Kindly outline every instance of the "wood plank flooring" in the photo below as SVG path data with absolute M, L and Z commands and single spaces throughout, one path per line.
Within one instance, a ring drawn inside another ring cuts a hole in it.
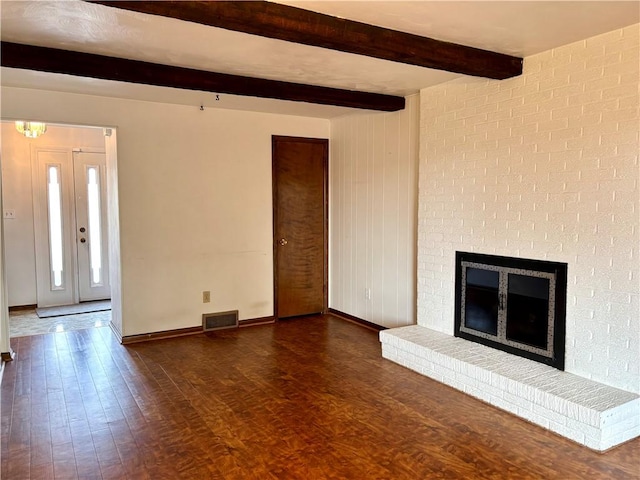
M 123 346 L 117 343 L 107 328 L 17 338 L 11 341 L 18 358 L 6 366 L 1 391 L 1 475 L 6 480 L 46 479 L 452 479 L 640 479 L 640 439 L 599 454 L 381 358 L 376 332 L 331 316 L 316 316 L 230 331 Z

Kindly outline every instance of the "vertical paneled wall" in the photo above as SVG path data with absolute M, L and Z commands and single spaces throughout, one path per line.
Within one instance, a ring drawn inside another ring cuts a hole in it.
M 331 124 L 330 161 L 330 189 L 329 304 L 331 308 L 386 327 L 402 326 L 415 323 L 415 275 L 416 239 L 419 95 L 407 97 L 406 108 L 401 112 L 389 113 L 357 114 L 333 119 Z

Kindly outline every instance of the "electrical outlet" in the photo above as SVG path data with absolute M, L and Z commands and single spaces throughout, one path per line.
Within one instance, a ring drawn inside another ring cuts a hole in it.
M 15 219 L 16 217 L 16 213 L 14 209 L 5 209 L 4 212 L 4 219 Z
M 202 294 L 203 303 L 210 303 L 211 300 L 210 295 L 210 291 L 203 291 Z
M 365 288 L 365 299 L 367 300 L 371 300 L 371 289 L 369 288 Z

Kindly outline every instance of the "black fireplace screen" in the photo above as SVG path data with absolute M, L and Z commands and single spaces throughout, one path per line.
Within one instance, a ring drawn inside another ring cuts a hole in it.
M 456 252 L 456 303 L 455 332 L 456 336 L 480 343 L 553 366 L 564 370 L 564 353 L 566 306 L 566 287 L 567 265 L 563 263 L 495 256 L 463 252 Z

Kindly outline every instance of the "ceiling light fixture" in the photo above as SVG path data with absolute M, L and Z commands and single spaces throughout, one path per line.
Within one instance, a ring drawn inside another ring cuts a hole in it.
M 17 131 L 24 135 L 25 137 L 30 138 L 36 138 L 45 133 L 47 129 L 46 123 L 37 122 L 21 121 L 16 121 L 15 124 Z

